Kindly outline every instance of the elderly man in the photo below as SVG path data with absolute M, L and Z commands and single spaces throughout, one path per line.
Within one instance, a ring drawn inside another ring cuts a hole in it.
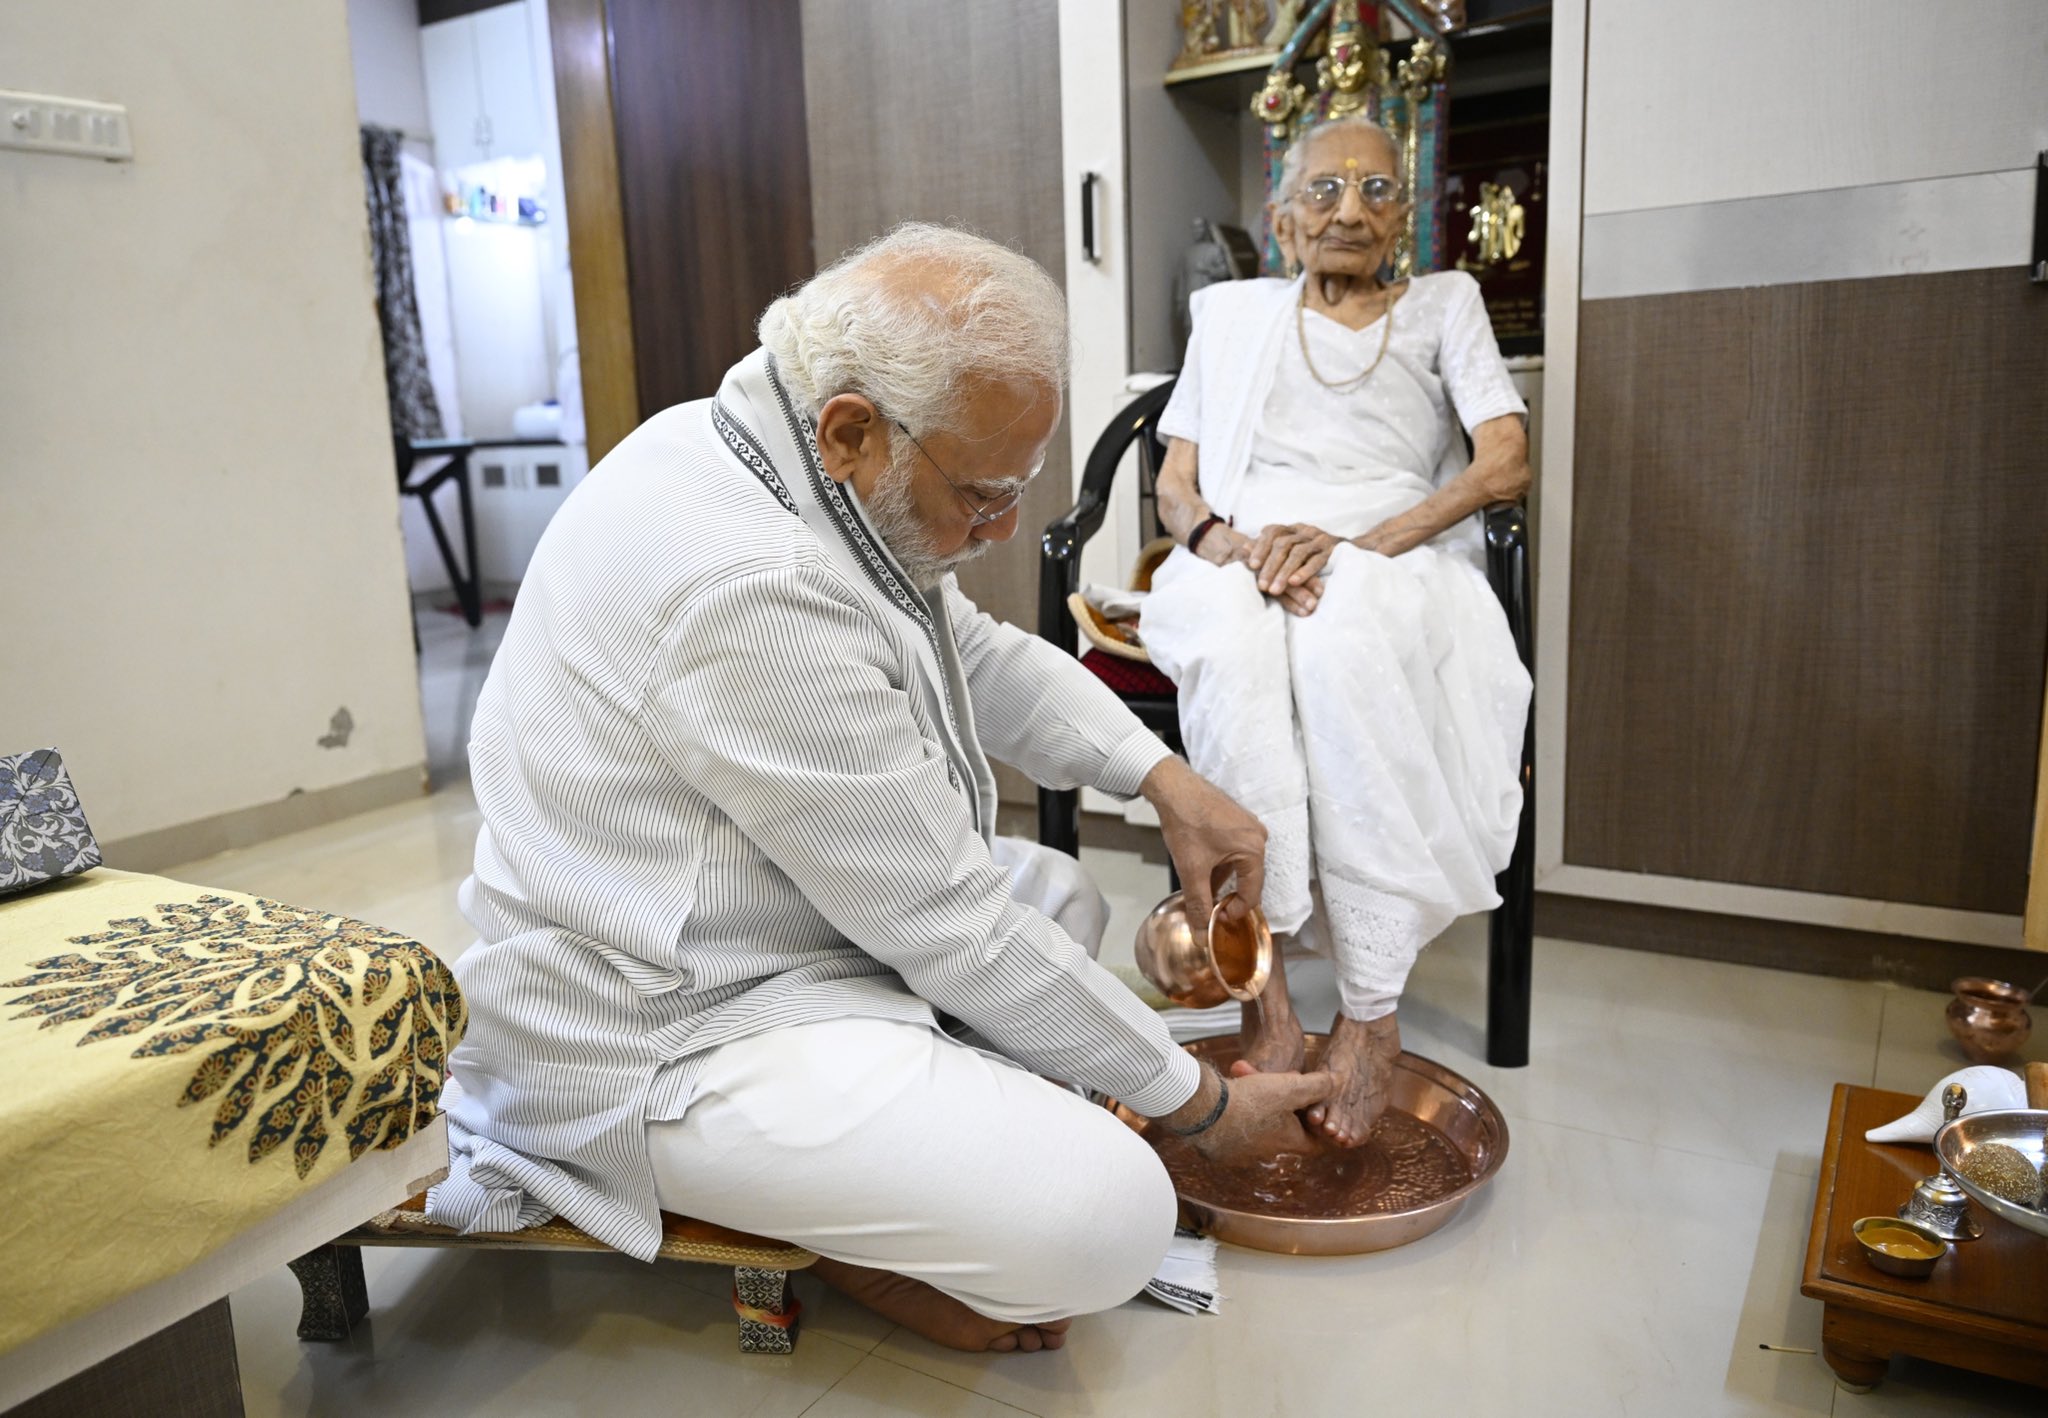
M 799 1243 L 820 1253 L 819 1277 L 928 1337 L 969 1350 L 1057 1348 L 1070 1316 L 1121 1303 L 1153 1276 L 1173 1230 L 1173 1190 L 1152 1151 L 1111 1116 L 1039 1074 L 1109 1092 L 1226 1162 L 1312 1145 L 1295 1113 L 1327 1097 L 1327 1077 L 1285 1072 L 1224 1081 L 1173 1046 L 1161 1022 L 1091 957 L 1103 912 L 1071 860 L 995 838 L 991 753 L 1047 784 L 1147 796 L 1198 906 L 1232 873 L 1252 900 L 1261 889 L 1264 833 L 1256 820 L 1165 750 L 1074 661 L 974 608 L 947 570 L 1015 533 L 1018 502 L 1056 430 L 1067 340 L 1062 295 L 1038 267 L 995 244 L 938 227 L 907 226 L 852 254 L 763 315 L 760 350 L 730 371 L 716 397 L 663 411 L 625 440 L 562 508 L 539 547 L 476 712 L 470 758 L 484 825 L 462 903 L 480 938 L 456 965 L 473 1023 L 453 1062 L 451 1175 L 430 1197 L 431 1215 L 469 1230 L 517 1229 L 559 1213 L 619 1249 L 651 1258 L 662 1208 Z M 977 1048 L 940 1029 L 941 1013 L 975 1031 Z

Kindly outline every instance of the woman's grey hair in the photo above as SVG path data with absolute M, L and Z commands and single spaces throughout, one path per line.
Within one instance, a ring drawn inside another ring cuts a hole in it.
M 1284 155 L 1276 200 L 1283 203 L 1294 197 L 1302 187 L 1307 150 L 1312 142 L 1322 137 L 1349 132 L 1372 134 L 1385 143 L 1393 156 L 1398 174 L 1402 150 L 1399 142 L 1390 131 L 1371 119 L 1354 115 L 1331 120 L 1306 130 L 1294 140 Z
M 995 242 L 957 229 L 926 223 L 906 223 L 839 259 L 797 290 L 771 303 L 758 322 L 758 334 L 793 399 L 814 416 L 833 396 L 858 392 L 917 434 L 954 430 L 964 393 L 977 380 L 1063 387 L 1070 362 L 1065 295 L 1037 263 Z

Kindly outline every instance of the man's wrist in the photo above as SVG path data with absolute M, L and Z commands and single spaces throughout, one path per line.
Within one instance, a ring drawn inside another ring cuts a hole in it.
M 1193 775 L 1193 770 L 1180 756 L 1169 753 L 1148 771 L 1138 787 L 1139 794 L 1156 809 L 1163 809 L 1166 799 L 1173 797 L 1184 781 L 1183 775 Z
M 1160 1116 L 1157 1120 L 1165 1129 L 1177 1136 L 1204 1130 L 1205 1120 L 1211 1123 L 1226 1093 L 1220 1073 L 1206 1063 L 1201 1067 L 1195 1090 L 1186 1102 L 1171 1112 Z

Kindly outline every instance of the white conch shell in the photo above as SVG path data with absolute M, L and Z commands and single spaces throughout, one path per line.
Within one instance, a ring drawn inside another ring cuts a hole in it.
M 1943 1120 L 1942 1093 L 1949 1084 L 1959 1084 L 1967 1091 L 1963 1115 L 1988 1111 L 2026 1108 L 2026 1089 L 2021 1077 L 2006 1068 L 1990 1065 L 1977 1065 L 1958 1070 L 1938 1081 L 1913 1111 L 1886 1125 L 1867 1130 L 1866 1141 L 1892 1143 L 1931 1143 Z

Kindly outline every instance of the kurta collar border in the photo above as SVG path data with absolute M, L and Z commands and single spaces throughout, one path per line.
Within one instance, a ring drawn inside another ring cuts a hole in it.
M 799 416 L 781 381 L 774 356 L 764 356 L 767 377 L 818 498 L 833 513 L 835 523 L 856 558 L 880 590 L 932 634 L 932 619 L 923 597 L 913 589 L 878 537 L 874 536 L 839 482 L 825 474 L 812 422 Z

